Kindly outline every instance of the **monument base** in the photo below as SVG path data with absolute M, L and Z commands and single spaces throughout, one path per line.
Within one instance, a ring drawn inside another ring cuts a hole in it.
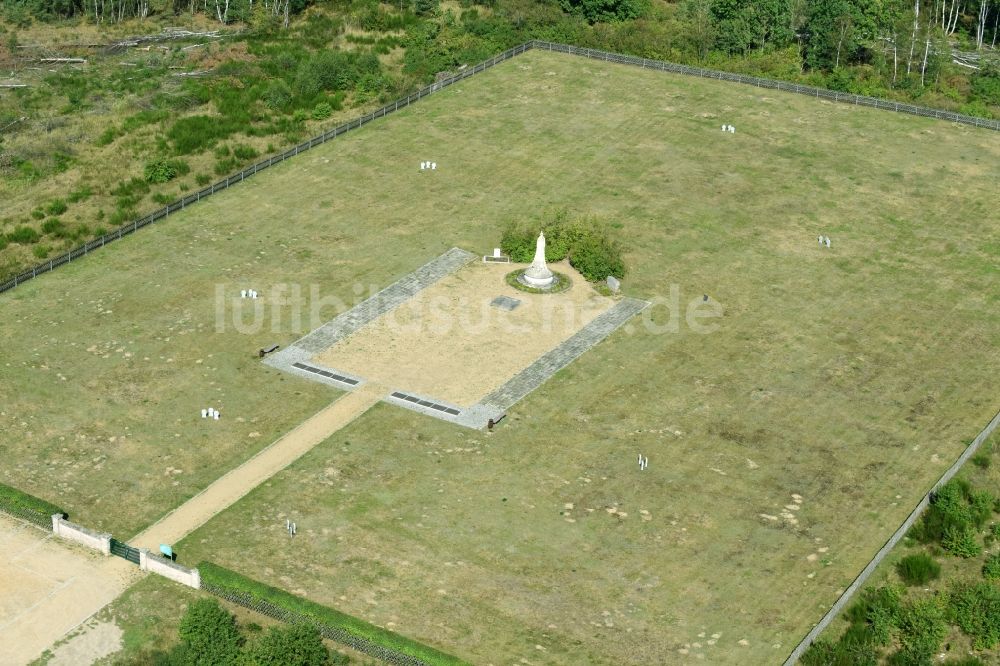
M 526 276 L 526 269 L 520 269 L 508 273 L 505 279 L 507 284 L 521 291 L 538 294 L 550 294 L 559 293 L 568 290 L 572 285 L 572 280 L 566 275 L 561 273 L 553 272 L 551 280 L 540 284 L 536 281 L 531 281 L 527 278 L 535 276 Z
M 533 275 L 530 268 L 518 276 L 518 281 L 527 286 L 539 289 L 548 289 L 555 283 L 555 276 L 549 271 L 542 272 L 536 271 Z

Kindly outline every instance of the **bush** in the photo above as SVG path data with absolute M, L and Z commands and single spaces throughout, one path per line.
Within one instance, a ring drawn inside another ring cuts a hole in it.
M 31 214 L 32 218 L 36 220 L 40 220 L 45 218 L 46 214 L 44 210 L 40 208 L 35 208 L 37 209 L 32 210 Z
M 332 115 L 333 110 L 331 106 L 328 102 L 321 102 L 312 109 L 311 118 L 314 120 L 322 120 L 328 118 Z
M 871 633 L 865 625 L 851 625 L 836 643 L 825 639 L 816 640 L 803 655 L 799 663 L 803 666 L 875 666 L 879 663 L 877 647 L 871 639 Z
M 37 259 L 42 260 L 46 259 L 48 257 L 50 250 L 47 246 L 43 245 L 35 245 L 32 250 L 32 253 Z
M 267 602 L 299 617 L 302 621 L 339 630 L 406 655 L 418 658 L 433 666 L 467 666 L 466 662 L 409 639 L 356 618 L 264 584 L 207 561 L 198 565 L 203 588 L 214 593 L 235 593 L 253 600 Z
M 586 233 L 573 246 L 570 256 L 570 264 L 587 279 L 593 282 L 597 282 L 606 279 L 609 275 L 621 278 L 625 276 L 625 268 L 620 249 L 618 245 L 608 237 L 594 233 Z
M 293 94 L 289 84 L 282 79 L 278 78 L 270 81 L 262 94 L 262 99 L 265 105 L 273 110 L 280 110 L 286 108 L 293 98 Z
M 36 243 L 40 238 L 39 233 L 33 228 L 25 226 L 20 226 L 13 231 L 7 234 L 7 240 L 12 243 L 16 243 L 24 245 Z
M 526 226 L 511 224 L 503 232 L 500 245 L 502 250 L 513 262 L 522 263 L 531 262 L 534 256 L 537 233 L 534 229 Z
M 935 494 L 930 505 L 919 522 L 911 532 L 911 536 L 924 543 L 939 542 L 951 553 L 957 548 L 965 552 L 972 552 L 969 542 L 975 540 L 975 531 L 983 527 L 992 514 L 996 499 L 988 492 L 974 490 L 968 482 L 960 479 L 953 479 L 939 489 Z
M 982 546 L 978 540 L 976 531 L 970 526 L 950 526 L 945 529 L 941 542 L 942 547 L 950 553 L 959 557 L 966 558 L 978 556 L 982 553 Z
M 225 176 L 235 171 L 238 167 L 238 163 L 235 157 L 228 157 L 230 158 L 221 159 L 217 161 L 213 169 L 215 174 L 219 176 Z
M 197 115 L 178 119 L 167 133 L 168 138 L 172 143 L 177 154 L 182 155 L 198 152 L 214 145 L 220 138 L 224 138 L 230 134 L 228 123 L 223 122 L 220 118 L 202 115 Z
M 988 491 L 983 490 L 981 491 L 971 491 L 968 496 L 970 511 L 970 518 L 972 525 L 979 529 L 983 528 L 986 523 L 992 516 L 996 498 Z
M 56 234 L 64 230 L 64 224 L 59 218 L 51 218 L 42 223 L 42 231 L 47 234 Z
M 949 616 L 952 622 L 959 626 L 961 630 L 973 639 L 973 647 L 978 650 L 992 649 L 1000 640 L 1000 588 L 989 581 L 972 585 L 958 586 L 949 596 Z
M 991 457 L 987 454 L 982 452 L 975 455 L 971 460 L 972 463 L 979 468 L 985 470 L 989 468 L 991 464 Z
M 415 13 L 420 16 L 429 16 L 434 14 L 439 8 L 439 0 L 415 0 Z
M 982 570 L 983 576 L 989 580 L 996 580 L 1000 579 L 1000 554 L 992 554 L 986 558 Z
M 110 217 L 109 222 L 116 227 L 131 221 L 137 217 L 137 213 L 136 210 L 128 207 L 118 207 Z
M 313 99 L 319 94 L 325 91 L 340 91 L 352 89 L 364 75 L 376 75 L 381 73 L 381 63 L 374 54 L 324 50 L 316 53 L 308 59 L 302 61 L 297 69 L 294 87 L 305 99 Z
M 608 235 L 607 227 L 595 221 L 570 221 L 566 210 L 559 210 L 547 215 L 542 219 L 526 223 L 511 223 L 503 231 L 500 244 L 502 251 L 516 263 L 527 263 L 533 260 L 539 231 L 544 231 L 546 238 L 546 261 L 560 261 L 568 257 L 571 265 L 587 279 L 593 282 L 603 281 L 609 276 L 624 277 L 626 270 L 619 245 Z
M 638 18 L 648 9 L 647 3 L 642 0 L 560 0 L 559 5 L 566 12 L 584 17 L 589 23 L 623 21 Z
M 899 640 L 902 646 L 901 654 L 905 656 L 905 661 L 911 663 L 919 663 L 927 661 L 935 653 L 947 634 L 946 610 L 938 597 L 930 597 L 916 600 L 904 606 L 899 616 L 898 626 L 900 631 Z
M 851 606 L 847 613 L 847 619 L 854 625 L 866 626 L 870 631 L 871 640 L 877 645 L 886 645 L 890 643 L 893 629 L 897 626 L 901 610 L 900 601 L 902 592 L 895 586 L 883 586 L 876 589 L 868 589 L 863 592 L 857 602 Z
M 239 662 L 243 640 L 238 630 L 234 616 L 223 608 L 213 599 L 200 599 L 191 604 L 181 621 L 179 629 L 180 636 L 187 649 L 190 664 L 201 666 L 225 666 Z
M 209 174 L 198 174 L 195 178 L 195 182 L 199 185 L 204 186 L 209 184 L 213 180 Z
M 907 585 L 923 585 L 930 581 L 938 578 L 940 574 L 940 565 L 931 557 L 924 553 L 920 553 L 903 557 L 896 565 L 897 572 Z
M 51 216 L 58 216 L 65 212 L 68 208 L 66 202 L 60 199 L 55 199 L 46 206 L 46 213 Z
M 160 184 L 168 182 L 179 176 L 186 175 L 191 170 L 187 163 L 181 160 L 171 160 L 164 158 L 159 158 L 146 164 L 144 168 L 144 180 L 149 183 Z
M 251 160 L 257 157 L 259 153 L 251 146 L 244 144 L 235 145 L 232 150 L 233 154 L 238 160 L 245 161 Z
M 986 67 L 972 75 L 970 80 L 971 84 L 971 92 L 976 98 L 987 104 L 1000 105 L 1000 71 L 994 68 Z
M 273 627 L 250 646 L 248 651 L 254 666 L 326 666 L 329 662 L 329 653 L 318 630 L 312 626 L 304 624 L 298 624 L 287 627 Z

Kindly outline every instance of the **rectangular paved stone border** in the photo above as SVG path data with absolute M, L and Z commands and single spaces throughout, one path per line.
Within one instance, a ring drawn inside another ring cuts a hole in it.
M 559 345 L 543 355 L 477 404 L 466 408 L 429 396 L 413 394 L 405 387 L 394 388 L 382 401 L 469 428 L 482 429 L 533 390 L 648 306 L 649 302 L 625 297 Z M 479 257 L 459 248 L 453 248 L 445 253 L 264 360 L 265 365 L 343 390 L 351 390 L 366 383 L 364 378 L 317 364 L 312 358 L 386 313 L 403 304 L 419 292 L 458 270 Z M 391 393 L 403 393 L 417 398 L 426 404 L 395 396 Z M 336 374 L 357 382 L 353 386 L 333 378 Z M 433 404 L 448 407 L 449 411 L 434 408 Z
M 354 388 L 363 384 L 365 379 L 331 368 L 325 368 L 312 361 L 312 357 L 330 347 L 410 299 L 422 290 L 444 278 L 478 257 L 474 254 L 458 248 L 453 248 L 436 258 L 296 341 L 287 347 L 267 357 L 264 363 L 272 367 L 315 381 L 321 382 L 342 390 L 352 388 L 334 379 L 296 366 L 296 364 L 311 366 L 330 373 L 347 377 L 358 382 Z

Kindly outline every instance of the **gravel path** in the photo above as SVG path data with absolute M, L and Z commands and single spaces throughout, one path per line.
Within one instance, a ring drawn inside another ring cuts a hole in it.
M 157 553 L 161 544 L 173 544 L 243 497 L 253 489 L 290 464 L 321 442 L 365 412 L 385 396 L 386 390 L 376 384 L 368 383 L 347 394 L 304 422 L 246 462 L 226 473 L 201 492 L 129 541 L 131 546 L 147 548 Z

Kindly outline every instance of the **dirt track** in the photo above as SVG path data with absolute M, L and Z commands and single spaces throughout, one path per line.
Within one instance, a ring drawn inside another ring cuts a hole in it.
M 306 421 L 246 462 L 222 476 L 200 493 L 130 540 L 131 545 L 159 552 L 159 544 L 173 544 L 237 501 L 253 489 L 376 404 L 387 393 L 383 387 L 369 383 L 345 395 Z

